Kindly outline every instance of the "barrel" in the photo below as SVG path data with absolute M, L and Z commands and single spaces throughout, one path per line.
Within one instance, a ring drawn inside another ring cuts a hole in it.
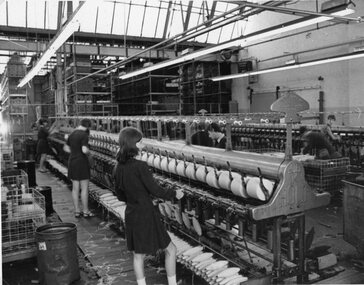
M 36 176 L 35 165 L 35 161 L 33 160 L 26 160 L 24 161 L 17 161 L 16 163 L 17 167 L 15 168 L 24 170 L 27 173 L 28 177 L 28 181 L 29 187 L 34 187 L 37 185 L 36 182 Z
M 56 285 L 62 285 L 69 284 L 81 278 L 79 269 L 77 243 L 77 229 L 75 223 L 52 223 L 41 226 L 37 228 L 35 234 L 37 246 L 37 255 L 39 278 L 40 284 L 49 285 L 49 284 Z
M 54 209 L 53 210 L 52 192 L 52 188 L 49 186 L 39 186 L 35 188 L 45 197 L 45 202 L 46 216 L 48 216 L 53 213 Z

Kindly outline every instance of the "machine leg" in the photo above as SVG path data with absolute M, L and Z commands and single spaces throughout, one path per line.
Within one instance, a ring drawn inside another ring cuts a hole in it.
M 281 274 L 281 233 L 282 217 L 279 217 L 274 220 L 273 227 L 273 259 L 272 282 L 276 284 L 281 282 L 282 281 Z
M 257 227 L 257 223 L 253 223 L 252 226 L 252 240 L 255 242 L 257 242 L 258 238 Z
M 298 219 L 299 219 L 298 236 L 299 234 L 299 246 L 298 259 L 299 273 L 297 276 L 297 283 L 300 284 L 305 283 L 303 282 L 307 281 L 307 276 L 305 272 L 305 254 L 306 256 L 305 247 L 305 215 L 301 215 Z

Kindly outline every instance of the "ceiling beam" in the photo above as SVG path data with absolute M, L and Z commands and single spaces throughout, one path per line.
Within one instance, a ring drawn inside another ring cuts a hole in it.
M 97 31 L 98 17 L 99 11 L 99 7 L 97 7 L 96 14 L 95 25 L 94 32 L 96 35 Z
M 130 21 L 130 17 L 132 4 L 130 0 L 129 4 L 128 15 L 126 25 L 125 31 L 125 35 L 129 34 L 128 33 L 128 30 Z M 124 40 L 126 39 L 124 36 Z
M 142 37 L 143 33 L 144 24 L 145 20 L 145 18 L 147 7 L 147 1 L 146 1 L 144 6 L 143 13 L 142 22 L 141 26 L 140 37 Z
M 111 25 L 110 34 L 114 33 L 113 32 L 114 22 L 115 15 L 116 1 L 114 1 L 113 10 L 112 17 L 112 21 Z
M 217 4 L 217 1 L 213 1 L 212 7 L 209 15 L 209 19 L 210 19 L 214 18 Z
M 186 13 L 186 18 L 184 22 L 184 31 L 187 31 L 188 29 L 191 13 L 192 9 L 193 1 L 189 1 L 188 7 Z
M 0 50 L 6 51 L 19 52 L 32 52 L 39 53 L 45 51 L 47 46 L 48 42 L 40 42 L 9 40 L 0 40 Z M 112 47 L 104 46 L 76 44 L 77 54 L 92 55 L 109 56 L 113 56 L 126 57 L 125 49 L 118 47 Z M 168 59 L 175 58 L 175 54 L 173 50 L 167 50 L 162 53 L 156 50 L 151 50 L 149 54 L 143 57 L 149 56 L 154 59 Z M 144 50 L 145 49 L 139 48 L 129 48 L 129 55 L 134 55 Z M 70 54 L 72 49 L 72 44 L 66 44 L 66 54 Z
M 168 25 L 170 17 L 172 6 L 172 1 L 169 1 L 167 12 L 167 13 L 164 25 L 163 35 L 163 39 L 166 39 L 168 29 Z
M 21 27 L 8 26 L 0 25 L 0 35 L 4 37 L 8 37 L 29 39 L 42 40 L 47 41 L 56 34 L 57 30 L 45 29 L 41 29 L 31 28 L 25 29 Z M 75 41 L 93 44 L 117 44 L 124 45 L 124 35 L 115 35 L 98 33 L 74 32 Z M 126 41 L 130 45 L 137 45 L 146 47 L 154 45 L 162 41 L 162 38 L 149 37 L 129 36 L 125 36 Z M 179 44 L 182 46 L 187 47 L 193 46 L 198 47 L 206 47 L 206 44 L 195 42 L 187 42 Z
M 61 25 L 62 17 L 62 13 L 63 9 L 62 8 L 63 4 L 60 0 L 60 2 L 58 2 L 58 6 L 57 21 L 57 27 L 59 28 Z
M 157 19 L 154 32 L 154 38 L 156 38 L 156 35 L 159 23 L 160 14 L 161 10 L 162 2 L 160 1 L 158 12 Z
M 8 26 L 9 25 L 8 20 L 8 1 L 5 2 L 6 6 L 6 25 Z

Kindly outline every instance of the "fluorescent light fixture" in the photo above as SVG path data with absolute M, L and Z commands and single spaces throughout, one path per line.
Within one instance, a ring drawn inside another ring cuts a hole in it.
M 47 48 L 35 65 L 26 75 L 20 82 L 17 87 L 20 88 L 24 86 L 27 83 L 35 76 L 39 73 L 42 68 L 50 59 L 63 44 L 79 27 L 79 20 L 81 16 L 82 16 L 93 7 L 97 6 L 101 0 L 88 0 L 84 2 L 80 2 L 80 5 L 70 17 L 65 24 L 57 33 L 53 39 L 52 39 Z
M 309 19 L 288 24 L 284 26 L 264 32 L 252 35 L 241 38 L 222 44 L 213 47 L 202 49 L 193 53 L 185 55 L 181 57 L 171 60 L 164 61 L 149 67 L 140 69 L 126 74 L 119 77 L 121 79 L 125 79 L 140 75 L 149 72 L 170 66 L 178 64 L 198 58 L 221 50 L 240 45 L 241 47 L 245 47 L 252 44 L 256 41 L 260 41 L 267 38 L 283 33 L 291 31 L 311 25 L 321 23 L 332 19 L 336 16 L 342 17 L 351 14 L 355 11 L 351 9 L 346 9 L 330 14 L 327 16 L 321 16 L 313 18 L 311 16 Z
M 296 59 L 292 59 L 285 62 L 286 65 L 295 64 L 296 63 Z
M 307 67 L 324 64 L 354 59 L 364 57 L 364 52 L 362 53 L 353 53 L 345 55 L 317 60 L 308 62 L 300 63 L 288 66 L 282 66 L 274 68 L 260 70 L 251 72 L 235 74 L 211 78 L 212 81 L 220 81 L 224 80 L 240 78 L 245 77 L 261 74 L 265 74 L 279 71 L 290 70 L 300 68 Z
M 354 48 L 354 52 L 359 52 L 364 51 L 364 46 L 359 46 Z

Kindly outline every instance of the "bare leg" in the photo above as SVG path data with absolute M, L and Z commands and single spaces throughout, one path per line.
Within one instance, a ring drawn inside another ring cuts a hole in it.
M 79 203 L 79 199 L 80 185 L 80 181 L 74 180 L 72 180 L 72 195 L 73 201 L 75 212 L 80 212 Z
M 176 251 L 177 253 L 176 246 L 172 243 L 174 242 L 170 242 L 170 243 L 168 246 L 165 250 L 165 266 L 167 274 L 168 282 L 169 285 L 173 285 L 177 284 L 176 281 Z
M 88 192 L 89 180 L 82 180 L 80 181 L 81 191 L 81 199 L 84 213 L 88 213 L 89 212 L 88 201 Z
M 46 170 L 44 165 L 46 160 L 47 154 L 43 153 L 45 154 L 41 154 L 40 161 L 39 170 L 44 171 Z
M 133 262 L 134 270 L 136 277 L 137 281 L 145 278 L 144 275 L 144 262 L 145 254 L 140 254 L 134 253 L 133 256 Z

